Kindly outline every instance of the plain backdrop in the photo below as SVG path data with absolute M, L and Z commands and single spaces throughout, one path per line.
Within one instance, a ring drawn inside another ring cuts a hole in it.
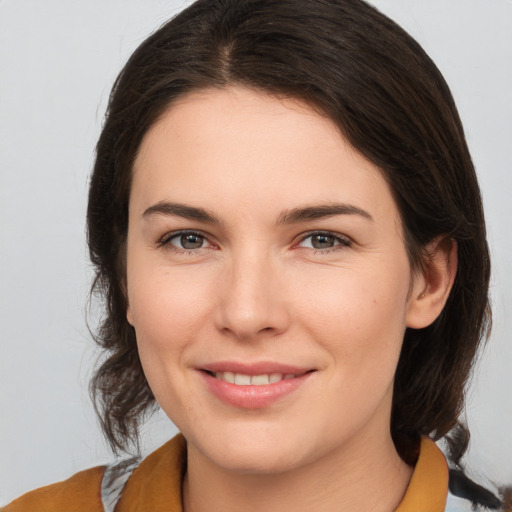
M 87 384 L 97 354 L 86 325 L 87 296 L 91 275 L 86 252 L 84 222 L 89 173 L 110 87 L 122 64 L 145 37 L 183 7 L 183 0 L 0 0 L 0 443 L 0 503 L 5 503 L 25 491 L 69 477 L 74 472 L 113 459 L 102 438 L 88 397 Z M 477 369 L 468 395 L 467 416 L 473 436 L 468 460 L 472 475 L 483 482 L 512 483 L 512 170 L 512 1 L 500 0 L 372 0 L 374 4 L 401 24 L 421 43 L 441 69 L 455 96 L 481 183 L 493 260 L 492 291 L 494 310 L 494 333 Z M 176 431 L 161 412 L 145 428 L 144 449 L 150 451 Z

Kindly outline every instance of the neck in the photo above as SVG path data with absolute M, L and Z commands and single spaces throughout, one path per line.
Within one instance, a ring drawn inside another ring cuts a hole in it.
M 191 446 L 188 447 L 188 470 L 184 481 L 183 496 L 185 512 L 276 512 L 291 510 L 303 512 L 349 512 L 367 510 L 378 512 L 391 512 L 398 506 L 405 492 L 413 470 L 401 460 L 389 434 L 384 439 L 374 436 L 363 436 L 355 443 L 330 453 L 312 463 L 277 474 L 251 474 L 228 471 L 214 464 Z

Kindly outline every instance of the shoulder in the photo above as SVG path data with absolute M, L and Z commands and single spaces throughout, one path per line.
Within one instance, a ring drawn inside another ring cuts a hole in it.
M 150 510 L 154 512 L 174 510 L 181 511 L 181 485 L 186 465 L 186 444 L 183 436 L 178 435 L 141 461 L 135 458 L 117 462 L 109 466 L 100 466 L 77 473 L 67 480 L 32 491 L 15 500 L 0 510 L 0 512 L 85 512 L 109 512 L 115 509 L 124 512 L 130 512 L 140 510 Z
M 89 512 L 104 512 L 100 490 L 105 469 L 102 465 L 78 473 L 64 481 L 37 489 L 22 496 L 1 509 L 2 512 L 81 512 L 85 510 Z

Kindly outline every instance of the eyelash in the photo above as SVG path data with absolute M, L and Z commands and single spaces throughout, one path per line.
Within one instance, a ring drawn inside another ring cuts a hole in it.
M 295 248 L 306 240 L 315 236 L 323 236 L 332 238 L 336 245 L 327 248 L 319 249 L 312 247 L 310 248 L 315 250 L 315 254 L 321 254 L 323 255 L 352 246 L 351 240 L 347 237 L 342 236 L 336 233 L 328 231 L 313 231 L 303 235 L 300 239 L 294 246 Z M 198 250 L 205 248 L 201 247 L 194 249 L 187 249 L 177 247 L 171 244 L 171 241 L 179 237 L 187 235 L 194 235 L 206 241 L 208 240 L 207 236 L 198 231 L 190 230 L 181 230 L 166 234 L 158 241 L 158 247 L 168 249 L 180 254 L 186 254 L 190 255 L 197 254 Z

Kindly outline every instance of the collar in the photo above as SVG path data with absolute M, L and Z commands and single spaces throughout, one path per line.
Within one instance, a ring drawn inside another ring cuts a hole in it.
M 421 438 L 420 454 L 407 490 L 400 504 L 395 512 L 444 512 L 445 508 L 448 491 L 448 467 L 445 458 L 441 451 L 433 441 L 426 437 Z

